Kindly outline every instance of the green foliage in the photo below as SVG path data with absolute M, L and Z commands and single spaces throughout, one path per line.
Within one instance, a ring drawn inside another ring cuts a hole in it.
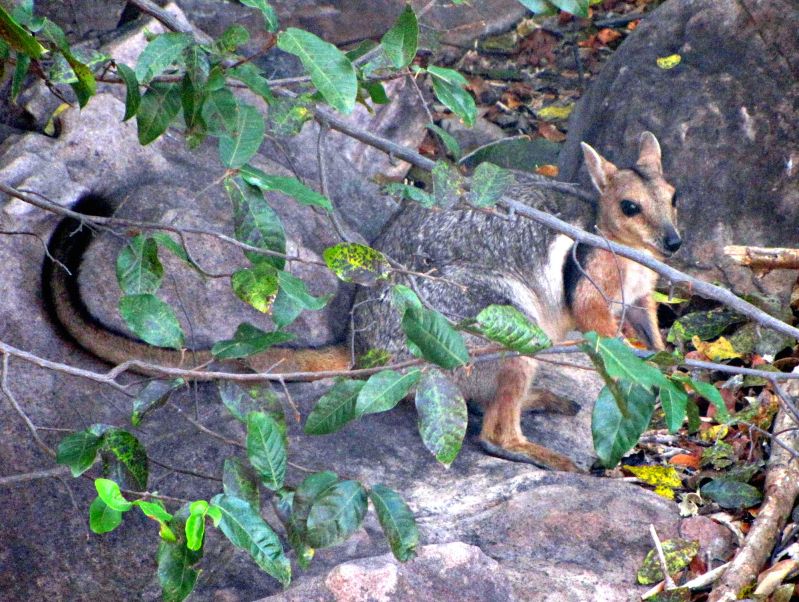
M 462 151 L 458 142 L 452 135 L 442 128 L 432 123 L 426 124 L 426 128 L 432 132 L 441 140 L 450 156 L 457 162 L 462 157 Z
M 328 43 L 309 32 L 293 28 L 289 28 L 279 35 L 278 46 L 281 50 L 297 56 L 310 76 L 313 83 L 327 102 L 336 109 L 344 113 L 349 113 L 353 110 L 358 87 L 355 70 L 349 59 L 333 45 Z
M 268 174 L 250 165 L 244 165 L 239 171 L 242 179 L 250 185 L 258 187 L 264 192 L 271 191 L 281 192 L 291 197 L 303 205 L 319 207 L 328 211 L 333 211 L 333 205 L 328 198 L 305 185 L 295 178 Z
M 409 307 L 405 310 L 402 320 L 402 327 L 407 337 L 410 349 L 416 355 L 434 363 L 446 369 L 452 369 L 467 364 L 469 356 L 465 343 L 461 335 L 449 324 L 444 316 L 435 311 L 424 308 Z
M 247 417 L 247 454 L 250 462 L 260 477 L 263 484 L 270 489 L 275 490 L 282 488 L 285 477 L 287 461 L 287 455 L 283 429 L 273 417 L 263 412 L 251 412 Z
M 715 479 L 702 486 L 700 490 L 701 495 L 719 504 L 720 507 L 731 509 L 742 509 L 752 507 L 758 505 L 762 500 L 762 493 L 755 487 L 734 479 L 721 478 Z
M 223 467 L 223 490 L 225 494 L 242 499 L 248 502 L 257 513 L 260 509 L 260 498 L 256 478 L 251 469 L 242 462 L 239 458 L 233 457 L 229 457 L 225 459 Z
M 141 234 L 133 237 L 117 256 L 116 269 L 117 280 L 120 288 L 125 295 L 151 294 L 156 292 L 160 287 L 163 277 L 164 269 L 158 258 L 158 244 L 151 238 Z
M 210 501 L 221 510 L 222 517 L 218 527 L 228 539 L 236 546 L 248 552 L 257 565 L 268 574 L 276 579 L 285 586 L 291 581 L 291 568 L 278 537 L 272 529 L 253 508 L 247 501 L 227 494 L 219 494 Z
M 281 427 L 285 432 L 285 419 L 281 403 L 268 384 L 262 383 L 255 384 L 251 383 L 243 387 L 232 381 L 219 381 L 218 389 L 222 402 L 234 417 L 242 422 L 246 422 L 248 415 L 252 412 L 262 412 L 270 415 Z
M 382 253 L 368 246 L 356 243 L 340 243 L 326 249 L 323 254 L 323 259 L 330 270 L 340 279 L 345 282 L 353 282 L 365 286 L 375 286 L 378 281 L 386 278 L 389 267 L 388 261 Z
M 22 55 L 36 59 L 42 58 L 47 49 L 39 43 L 35 38 L 22 27 L 17 22 L 1 5 L 0 8 L 0 37 L 14 50 Z
M 274 267 L 267 263 L 258 263 L 252 268 L 247 268 L 236 271 L 231 277 L 231 285 L 235 294 L 243 301 L 263 313 L 269 313 L 278 292 L 278 284 L 277 273 Z
M 417 369 L 412 369 L 403 374 L 392 370 L 385 370 L 371 376 L 359 392 L 354 411 L 356 416 L 387 411 L 395 407 L 397 403 L 407 396 L 412 388 L 420 380 L 421 372 Z
M 261 11 L 267 30 L 268 31 L 273 33 L 277 31 L 278 25 L 278 19 L 276 11 L 267 0 L 240 0 L 242 4 L 255 8 Z
M 476 105 L 474 99 L 465 89 L 468 84 L 466 78 L 456 71 L 446 68 L 434 66 L 428 66 L 427 71 L 431 76 L 433 91 L 438 100 L 464 121 L 467 126 L 472 127 L 476 119 Z
M 238 241 L 275 253 L 270 255 L 249 251 L 244 254 L 255 266 L 267 264 L 279 270 L 283 269 L 285 262 L 286 241 L 284 229 L 280 219 L 276 212 L 269 206 L 259 188 L 247 183 L 240 177 L 233 178 L 229 177 L 224 180 L 225 188 L 233 206 L 235 235 Z
M 135 436 L 128 432 L 117 428 L 110 428 L 103 434 L 103 451 L 110 453 L 115 458 L 115 463 L 110 466 L 115 472 L 111 473 L 115 480 L 121 483 L 131 482 L 132 486 L 140 490 L 146 489 L 148 480 L 148 460 L 145 448 Z
M 319 435 L 334 433 L 356 417 L 355 408 L 358 397 L 365 384 L 363 381 L 339 379 L 329 391 L 318 400 L 314 408 L 307 418 L 304 429 L 306 434 Z
M 427 208 L 435 207 L 436 201 L 433 196 L 421 189 L 411 185 L 400 183 L 389 183 L 383 188 L 387 194 L 401 198 L 412 200 Z
M 322 310 L 331 298 L 333 294 L 315 297 L 308 292 L 305 282 L 289 273 L 281 270 L 278 274 L 278 293 L 272 306 L 272 319 L 279 328 L 285 327 L 291 323 L 305 310 Z
M 181 109 L 180 89 L 176 86 L 153 82 L 141 97 L 138 109 L 136 113 L 139 143 L 143 145 L 151 143 L 163 134 Z
M 307 517 L 306 526 L 306 537 L 309 544 L 316 548 L 326 547 L 340 542 L 346 539 L 360 527 L 367 510 L 367 493 L 359 482 L 351 480 L 338 482 L 322 491 L 314 500 Z
M 92 532 L 99 534 L 106 533 L 112 531 L 122 523 L 122 512 L 111 508 L 98 496 L 89 507 L 89 525 Z
M 393 554 L 399 561 L 404 562 L 414 557 L 416 548 L 419 542 L 419 532 L 410 509 L 398 493 L 381 484 L 377 484 L 371 487 L 369 494 L 379 521 L 388 541 Z
M 512 306 L 490 305 L 484 309 L 472 320 L 465 321 L 464 325 L 467 329 L 476 332 L 489 339 L 499 343 L 511 350 L 526 354 L 533 354 L 551 346 L 552 342 L 539 326 L 534 323 Z
M 92 428 L 68 435 L 58 444 L 56 462 L 69 467 L 73 477 L 80 476 L 94 464 L 97 454 L 102 444 L 102 434 L 95 433 Z
M 153 346 L 180 349 L 184 346 L 184 335 L 174 312 L 169 305 L 151 294 L 134 294 L 121 297 L 119 303 L 119 312 L 129 329 L 138 337 Z
M 699 542 L 676 539 L 671 539 L 661 542 L 667 569 L 670 575 L 677 573 L 688 566 L 699 551 Z M 664 577 L 660 559 L 656 549 L 652 549 L 647 554 L 637 574 L 638 584 L 649 585 L 662 581 Z
M 419 430 L 424 444 L 443 465 L 448 466 L 453 462 L 460 450 L 466 431 L 468 417 L 466 404 L 457 387 L 442 372 L 432 369 L 423 374 L 416 390 L 415 403 L 419 419 Z
M 117 73 L 126 85 L 125 113 L 122 121 L 126 121 L 135 116 L 139 108 L 141 100 L 141 95 L 139 89 L 139 83 L 133 70 L 122 62 L 115 65 Z
M 478 165 L 473 174 L 471 184 L 471 189 L 468 196 L 469 203 L 477 207 L 489 207 L 495 205 L 501 198 L 513 183 L 515 178 L 511 172 L 489 162 L 483 162 Z
M 232 339 L 219 341 L 213 345 L 211 352 L 218 359 L 232 359 L 248 357 L 262 352 L 271 347 L 288 341 L 294 338 L 292 334 L 278 331 L 272 332 L 265 332 L 246 322 L 239 325 Z
M 444 161 L 437 161 L 435 166 L 431 172 L 433 184 L 433 195 L 436 205 L 446 209 L 454 206 L 460 199 L 463 192 L 463 178 L 458 169 L 458 168 Z
M 603 465 L 609 467 L 615 466 L 626 452 L 634 446 L 648 425 L 654 410 L 655 396 L 639 385 L 621 380 L 617 387 L 625 401 L 626 415 L 607 385 L 602 389 L 596 402 L 592 416 L 592 433 L 594 447 L 598 457 Z
M 418 42 L 419 30 L 417 19 L 411 5 L 407 5 L 393 26 L 381 37 L 381 46 L 395 68 L 399 69 L 409 66 L 416 54 Z
M 688 313 L 675 321 L 669 331 L 667 338 L 668 342 L 682 345 L 697 335 L 702 341 L 716 338 L 731 326 L 746 320 L 743 316 L 732 310 L 725 308 L 713 310 Z
M 135 75 L 140 84 L 149 84 L 152 79 L 161 74 L 171 66 L 180 62 L 184 50 L 193 42 L 187 34 L 174 32 L 160 34 L 152 39 L 139 56 L 135 70 Z

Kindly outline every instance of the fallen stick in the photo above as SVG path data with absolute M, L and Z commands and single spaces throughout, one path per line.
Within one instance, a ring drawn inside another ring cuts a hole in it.
M 799 494 L 799 462 L 783 447 L 773 444 L 767 468 L 764 501 L 746 538 L 744 545 L 729 564 L 729 568 L 714 587 L 709 597 L 709 602 L 734 602 L 743 588 L 754 582 L 768 558 Z M 789 448 L 797 449 L 799 445 L 799 433 L 793 420 L 782 407 L 778 412 L 773 425 L 773 437 L 778 438 Z M 799 387 L 791 386 L 785 391 L 795 399 L 799 396 Z
M 730 245 L 724 247 L 724 254 L 737 264 L 759 270 L 786 269 L 799 269 L 799 249 L 793 248 L 769 248 L 749 246 Z

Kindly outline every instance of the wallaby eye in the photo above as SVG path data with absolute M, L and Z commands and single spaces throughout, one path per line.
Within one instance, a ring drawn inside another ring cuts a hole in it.
M 620 204 L 621 209 L 624 215 L 630 217 L 637 215 L 641 212 L 641 206 L 633 201 L 627 200 L 622 200 Z

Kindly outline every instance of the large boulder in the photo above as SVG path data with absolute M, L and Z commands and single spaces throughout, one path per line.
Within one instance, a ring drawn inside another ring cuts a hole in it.
M 669 0 L 644 20 L 596 76 L 570 121 L 568 138 L 560 159 L 561 178 L 589 183 L 581 165 L 580 140 L 589 142 L 612 160 L 629 166 L 639 133 L 648 129 L 657 135 L 663 148 L 665 173 L 678 190 L 678 207 L 685 246 L 672 261 L 699 274 L 703 279 L 725 281 L 740 292 L 761 288 L 784 294 L 796 274 L 777 271 L 756 283 L 748 270 L 736 267 L 722 254 L 723 245 L 796 246 L 799 223 L 799 8 L 792 0 Z M 657 58 L 680 54 L 681 62 L 671 70 L 658 67 Z

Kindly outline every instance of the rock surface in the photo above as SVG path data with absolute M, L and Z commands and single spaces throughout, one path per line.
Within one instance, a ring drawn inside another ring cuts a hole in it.
M 780 270 L 755 283 L 749 270 L 733 266 L 722 254 L 723 245 L 795 246 L 799 220 L 799 7 L 790 0 L 763 1 L 751 0 L 671 0 L 643 20 L 596 77 L 570 120 L 568 139 L 560 160 L 560 178 L 589 184 L 585 173 L 577 174 L 581 163 L 579 141 L 587 141 L 610 159 L 626 166 L 634 157 L 625 155 L 641 131 L 648 129 L 657 135 L 663 148 L 665 173 L 678 190 L 678 206 L 685 245 L 673 262 L 698 272 L 703 279 L 727 282 L 740 292 L 761 288 L 786 295 L 795 273 Z M 658 68 L 656 59 L 679 53 L 683 60 L 673 69 Z

